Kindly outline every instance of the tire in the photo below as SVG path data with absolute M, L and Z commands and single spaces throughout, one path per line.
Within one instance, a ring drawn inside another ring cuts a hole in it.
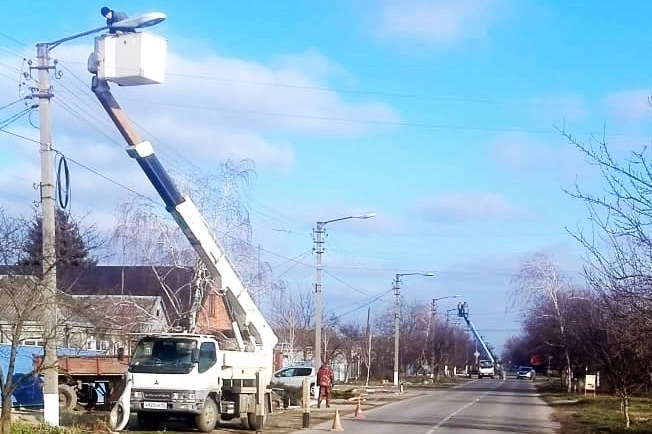
M 195 416 L 195 424 L 198 430 L 205 432 L 210 432 L 214 429 L 217 424 L 219 417 L 218 409 L 217 405 L 215 401 L 212 397 L 208 397 L 204 403 L 201 413 Z
M 241 417 L 241 425 L 244 430 L 248 430 L 252 429 L 249 424 L 249 419 L 248 414 L 247 416 Z
M 248 429 L 258 431 L 262 429 L 267 420 L 267 416 L 271 410 L 268 407 L 268 402 L 269 401 L 265 400 L 263 420 L 259 427 L 257 418 L 255 413 L 247 413 L 247 421 Z M 243 425 L 244 427 L 244 422 Z
M 248 424 L 250 430 L 255 430 L 257 431 L 262 428 L 262 425 L 264 425 L 264 420 L 263 418 L 263 423 L 259 426 L 258 422 L 257 421 L 257 417 L 255 413 L 247 413 Z
M 139 428 L 146 430 L 155 430 L 158 426 L 158 418 L 155 413 L 143 412 L 137 412 L 137 419 Z
M 127 425 L 128 421 L 126 418 L 127 417 L 121 402 L 117 402 L 110 411 L 108 424 L 109 428 L 113 431 L 121 430 Z
M 64 411 L 69 412 L 74 410 L 77 404 L 77 395 L 75 390 L 71 386 L 64 384 L 58 385 L 58 392 L 59 404 L 60 410 Z

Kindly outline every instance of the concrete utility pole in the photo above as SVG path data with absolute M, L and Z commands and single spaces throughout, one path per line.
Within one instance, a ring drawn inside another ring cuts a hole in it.
M 400 275 L 396 274 L 393 287 L 395 296 L 394 323 L 394 365 L 393 382 L 394 386 L 399 386 L 399 327 L 400 323 L 399 319 L 400 305 L 400 289 L 399 284 L 400 280 Z
M 50 63 L 49 51 L 62 43 L 79 37 L 102 31 L 108 27 L 101 27 L 52 42 L 37 44 L 37 66 L 30 68 L 38 70 L 38 88 L 33 96 L 39 99 L 39 108 L 40 149 L 41 157 L 41 175 L 40 192 L 41 196 L 42 250 L 42 278 L 41 282 L 43 310 L 42 314 L 44 345 L 44 356 L 42 361 L 44 382 L 43 398 L 44 402 L 44 422 L 53 426 L 59 426 L 58 372 L 57 363 L 57 312 L 56 297 L 57 285 L 56 272 L 55 205 L 53 171 L 53 158 L 51 142 L 51 132 L 50 101 L 53 96 L 50 86 L 50 70 L 55 68 Z
M 431 373 L 431 378 L 435 377 L 434 367 L 435 365 L 435 348 L 436 350 L 435 341 L 435 333 L 436 325 L 435 321 L 436 307 L 436 299 L 432 298 L 431 309 L 430 322 L 432 327 L 431 346 L 430 344 L 431 361 L 430 365 Z
M 50 87 L 50 69 L 55 69 L 50 64 L 50 51 L 62 43 L 108 29 L 107 25 L 50 42 L 37 44 L 37 66 L 30 68 L 38 70 L 38 89 L 34 95 L 39 101 L 41 169 L 42 242 L 42 297 L 43 309 L 42 316 L 45 344 L 43 361 L 44 391 L 44 422 L 53 426 L 59 426 L 58 372 L 57 363 L 57 316 L 56 293 L 57 289 L 56 272 L 55 207 L 51 137 L 50 101 L 53 96 Z M 164 13 L 144 14 L 131 19 L 120 21 L 120 29 L 129 31 L 157 24 L 165 19 Z
M 393 382 L 394 386 L 399 386 L 399 338 L 400 316 L 400 276 L 420 275 L 429 277 L 434 276 L 434 273 L 399 273 L 395 275 L 395 279 L 393 282 L 393 287 L 396 299 L 395 301 L 394 322 L 394 375 Z
M 321 293 L 322 283 L 321 279 L 322 269 L 322 264 L 323 242 L 322 236 L 324 232 L 324 228 L 325 222 L 318 222 L 315 231 L 316 236 L 315 241 L 316 263 L 315 297 L 315 343 L 313 357 L 315 361 L 315 367 L 321 367 L 321 344 L 322 314 L 322 300 Z
M 374 217 L 377 213 L 367 213 L 367 214 L 356 216 L 351 216 L 325 221 L 316 222 L 315 237 L 316 268 L 315 289 L 315 341 L 313 359 L 316 367 L 321 366 L 322 360 L 321 350 L 322 330 L 322 283 L 321 276 L 323 268 L 322 266 L 323 242 L 324 226 L 329 223 L 351 219 L 366 219 Z
M 57 285 L 56 275 L 55 222 L 55 207 L 53 173 L 53 160 L 51 142 L 50 100 L 53 96 L 50 90 L 49 70 L 51 69 L 49 55 L 49 43 L 37 44 L 38 90 L 40 133 L 41 173 L 41 183 L 40 187 L 42 214 L 42 287 L 44 352 L 43 363 L 44 388 L 43 392 L 44 402 L 44 422 L 54 426 L 59 426 L 58 376 L 57 369 L 57 334 L 56 330 L 57 320 L 56 295 Z

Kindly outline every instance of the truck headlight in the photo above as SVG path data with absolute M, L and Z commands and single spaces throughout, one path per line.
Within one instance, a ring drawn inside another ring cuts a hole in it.
M 172 399 L 173 401 L 184 402 L 194 402 L 196 398 L 195 392 L 189 391 L 182 391 L 178 392 L 173 392 L 172 395 Z
M 141 391 L 132 391 L 132 399 L 138 401 L 142 401 L 144 398 L 143 392 Z

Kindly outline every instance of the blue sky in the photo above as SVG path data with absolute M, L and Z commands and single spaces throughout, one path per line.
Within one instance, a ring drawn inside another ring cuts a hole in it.
M 180 172 L 209 171 L 227 158 L 250 158 L 256 162 L 256 178 L 250 193 L 254 243 L 261 246 L 261 257 L 298 291 L 311 288 L 315 271 L 311 232 L 316 222 L 373 211 L 378 215 L 370 220 L 349 220 L 326 225 L 323 286 L 325 309 L 348 319 L 363 318 L 371 300 L 374 314 L 392 308 L 392 281 L 396 273 L 435 272 L 436 277 L 404 277 L 401 292 L 409 303 L 461 293 L 470 306 L 471 318 L 493 346 L 500 347 L 507 336 L 518 333 L 519 306 L 511 297 L 510 280 L 522 262 L 536 252 L 549 253 L 566 273 L 577 277 L 582 251 L 566 230 L 587 223 L 584 206 L 562 192 L 578 183 L 586 190 L 600 191 L 600 176 L 557 130 L 562 127 L 584 142 L 603 135 L 619 156 L 649 143 L 650 56 L 646 54 L 652 3 L 644 1 L 549 2 L 545 1 L 330 0 L 226 2 L 160 1 L 107 3 L 133 16 L 146 11 L 165 11 L 168 20 L 149 30 L 169 40 L 166 84 L 134 88 L 114 88 L 115 95 L 146 138 L 151 139 L 164 165 Z M 125 156 L 122 141 L 93 98 L 85 65 L 94 43 L 90 36 L 63 44 L 52 51 L 64 75 L 53 83 L 53 144 L 68 157 L 94 170 L 72 166 L 72 212 L 106 227 L 113 223 L 115 205 L 129 196 L 129 191 L 104 180 L 98 173 L 157 199 L 136 165 Z M 22 58 L 35 60 L 35 43 L 54 40 L 104 25 L 98 9 L 106 4 L 85 1 L 39 2 L 39 8 L 12 1 L 3 3 L 3 22 L 0 28 L 0 108 L 15 101 L 30 83 L 19 74 L 27 67 Z M 31 186 L 39 180 L 38 144 L 13 135 L 1 134 L 0 199 L 5 207 L 25 212 L 38 195 Z M 38 141 L 37 112 L 5 126 L 3 130 Z M 25 107 L 21 103 L 0 109 L 1 122 Z M 457 304 L 453 299 L 438 302 L 439 315 Z

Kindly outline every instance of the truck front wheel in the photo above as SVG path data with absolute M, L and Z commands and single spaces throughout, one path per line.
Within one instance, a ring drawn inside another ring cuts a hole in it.
M 69 412 L 74 410 L 77 404 L 77 395 L 75 390 L 71 386 L 64 384 L 60 384 L 58 388 L 59 406 L 61 410 Z
M 141 412 L 137 412 L 137 419 L 139 428 L 146 430 L 152 430 L 157 428 L 158 424 L 158 419 L 159 419 L 155 413 Z
M 208 397 L 205 402 L 201 413 L 195 416 L 195 424 L 198 429 L 203 432 L 211 432 L 215 427 L 217 423 L 219 415 L 217 405 L 212 397 Z

